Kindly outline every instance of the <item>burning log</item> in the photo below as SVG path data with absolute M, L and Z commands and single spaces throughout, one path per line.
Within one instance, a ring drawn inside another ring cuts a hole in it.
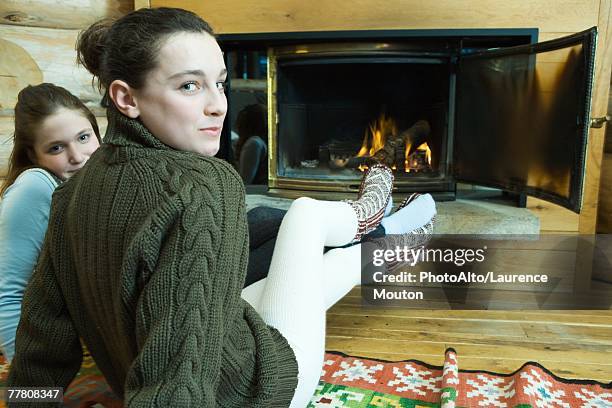
M 370 166 L 376 163 L 371 157 L 361 157 L 355 156 L 351 158 L 350 158 L 348 162 L 346 167 L 354 169 L 360 168 L 358 167 L 362 166 Z
M 406 158 L 416 151 L 417 148 L 427 141 L 431 130 L 429 123 L 425 120 L 420 120 L 408 129 L 403 131 L 398 135 L 386 134 L 384 146 L 374 154 L 370 159 L 374 162 L 383 163 L 392 168 L 399 160 L 400 163 Z
M 392 168 L 395 163 L 395 153 L 401 142 L 401 139 L 392 135 L 387 135 L 383 147 L 370 157 L 371 162 L 378 163 L 382 163 Z
M 352 142 L 333 140 L 319 146 L 319 162 L 326 163 L 330 169 L 338 169 L 347 168 L 363 170 L 376 163 L 382 163 L 397 171 L 414 172 L 431 172 L 431 151 L 427 143 L 431 130 L 429 123 L 425 120 L 419 120 L 408 129 L 398 133 L 396 122 L 382 114 L 366 131 L 361 147 L 355 155 L 357 148 Z
M 424 120 L 419 120 L 412 126 L 408 129 L 400 133 L 398 137 L 402 140 L 405 146 L 407 146 L 406 157 L 410 156 L 420 145 L 426 142 L 429 136 L 431 129 L 428 121 Z

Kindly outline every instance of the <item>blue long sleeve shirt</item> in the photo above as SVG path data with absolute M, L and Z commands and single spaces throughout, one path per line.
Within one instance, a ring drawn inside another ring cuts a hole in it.
M 58 184 L 53 176 L 45 170 L 38 168 L 32 168 L 23 172 L 5 192 L 0 201 L 0 347 L 9 361 L 13 358 L 15 347 L 15 335 L 21 312 L 21 306 L 24 290 L 31 276 L 39 255 L 47 228 L 52 195 Z

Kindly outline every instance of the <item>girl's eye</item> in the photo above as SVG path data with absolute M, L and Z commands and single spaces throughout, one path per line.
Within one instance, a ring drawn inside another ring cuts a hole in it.
M 78 138 L 81 143 L 85 143 L 90 139 L 91 135 L 89 134 L 83 134 L 78 136 L 80 137 Z
M 221 91 L 221 92 L 225 91 L 227 85 L 227 81 L 216 82 L 217 89 Z
M 63 146 L 59 145 L 53 145 L 48 149 L 48 153 L 53 154 L 57 154 L 62 152 L 63 150 Z
M 184 91 L 189 92 L 194 92 L 199 89 L 199 87 L 197 83 L 192 81 L 181 85 L 181 89 Z

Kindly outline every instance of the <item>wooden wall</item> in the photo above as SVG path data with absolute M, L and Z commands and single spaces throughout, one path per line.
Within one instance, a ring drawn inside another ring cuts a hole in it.
M 64 87 L 84 101 L 96 113 L 102 132 L 106 127 L 105 111 L 99 107 L 101 96 L 92 85 L 92 77 L 83 67 L 77 66 L 75 44 L 79 31 L 102 18 L 116 18 L 134 9 L 134 0 L 72 0 L 69 4 L 50 0 L 3 0 L 0 4 L 0 79 L 0 178 L 6 174 L 7 159 L 12 147 L 13 113 L 18 91 L 28 84 L 51 82 Z
M 602 169 L 600 187 L 600 201 L 598 209 L 598 215 L 597 232 L 602 233 L 612 233 L 612 124 L 609 124 L 606 131 L 604 150 L 604 154 L 602 162 Z M 610 92 L 608 103 L 608 113 L 612 116 L 612 91 Z M 612 80 L 611 82 L 611 90 L 612 88 Z
M 432 2 L 425 2 L 418 0 L 387 0 L 380 2 L 369 0 L 354 0 L 349 3 L 332 0 L 320 0 L 316 2 L 307 2 L 299 0 L 268 0 L 264 2 L 256 0 L 150 0 L 151 7 L 164 6 L 181 7 L 195 11 L 208 21 L 218 33 L 272 32 L 371 29 L 394 29 L 465 28 L 537 27 L 548 36 L 554 36 L 558 33 L 573 33 L 598 24 L 600 0 L 517 0 L 510 2 L 502 0 L 440 0 Z
M 381 3 L 371 0 L 355 0 L 349 3 L 327 0 L 308 2 L 293 0 L 269 0 L 265 2 L 248 0 L 150 0 L 151 7 L 164 6 L 182 7 L 195 11 L 206 19 L 218 33 L 276 32 L 297 31 L 392 29 L 525 28 L 538 27 L 540 41 L 549 40 L 598 26 L 599 32 L 596 73 L 592 112 L 593 117 L 606 114 L 612 61 L 612 42 L 609 28 L 611 0 L 443 0 L 428 2 L 417 0 L 387 0 Z M 528 198 L 528 207 L 541 217 L 542 230 L 550 232 L 575 231 L 590 233 L 595 232 L 604 135 L 605 129 L 592 129 L 590 136 L 583 208 L 580 216 L 555 205 L 541 200 Z

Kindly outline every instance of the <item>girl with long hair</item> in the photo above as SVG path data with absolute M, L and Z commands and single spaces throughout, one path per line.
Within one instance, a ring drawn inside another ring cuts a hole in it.
M 49 83 L 28 86 L 19 92 L 15 110 L 15 129 L 13 139 L 13 148 L 9 161 L 7 177 L 0 187 L 0 266 L 0 346 L 9 361 L 13 358 L 15 334 L 20 315 L 22 296 L 36 263 L 47 227 L 52 193 L 59 184 L 80 170 L 100 144 L 100 136 L 95 116 L 78 98 L 63 88 Z

